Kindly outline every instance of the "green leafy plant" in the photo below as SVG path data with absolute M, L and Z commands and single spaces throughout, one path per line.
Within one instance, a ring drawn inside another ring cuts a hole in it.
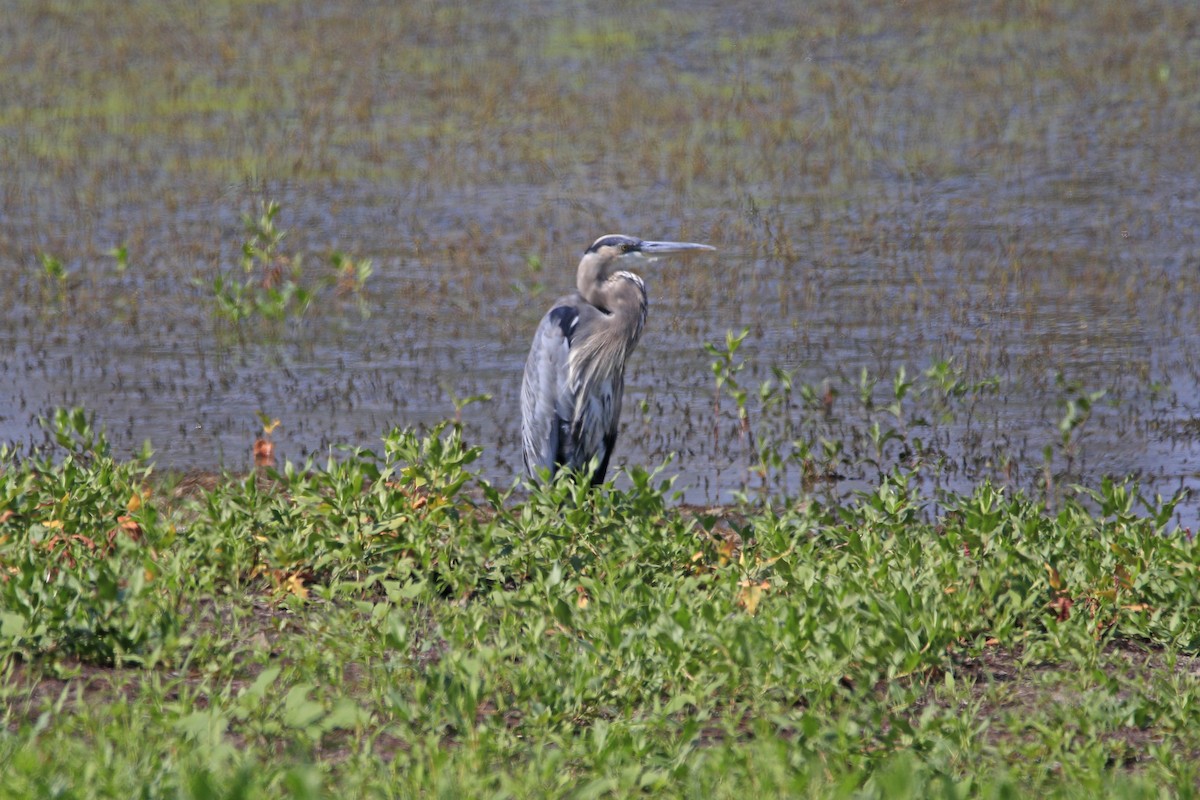
M 217 315 L 237 325 L 255 317 L 278 322 L 292 316 L 301 316 L 307 311 L 314 297 L 314 290 L 303 284 L 302 257 L 297 254 L 288 254 L 281 247 L 287 231 L 279 228 L 275 222 L 281 208 L 277 202 L 263 202 L 259 215 L 243 214 L 242 221 L 246 237 L 241 246 L 240 269 L 220 272 L 212 279 L 211 290 Z M 370 275 L 370 264 L 366 261 L 366 275 Z
M 123 274 L 127 272 L 129 267 L 128 252 L 128 247 L 123 244 L 109 250 L 107 254 L 115 259 L 116 270 L 118 274 Z
M 1056 383 L 1063 393 L 1058 400 L 1063 413 L 1057 424 L 1058 442 L 1046 444 L 1043 452 L 1043 477 L 1045 494 L 1048 499 L 1054 499 L 1060 488 L 1054 468 L 1056 448 L 1062 459 L 1061 476 L 1070 476 L 1075 466 L 1081 440 L 1087 423 L 1091 418 L 1094 405 L 1106 395 L 1106 390 L 1086 391 L 1077 382 L 1069 381 L 1060 373 L 1056 377 Z
M 48 253 L 42 252 L 38 257 L 41 268 L 40 280 L 41 286 L 41 294 L 44 301 L 49 301 L 61 306 L 65 301 L 68 294 L 68 281 L 69 275 L 65 264 L 58 258 Z
M 354 259 L 336 250 L 330 257 L 330 263 L 334 271 L 336 292 L 339 297 L 353 297 L 363 318 L 370 317 L 370 310 L 365 293 L 366 284 L 374 273 L 374 265 L 370 259 Z
M 179 636 L 179 586 L 170 561 L 161 551 L 173 541 L 174 532 L 150 500 L 147 483 L 152 468 L 140 461 L 121 463 L 111 457 L 103 433 L 96 433 L 82 409 L 57 410 L 53 422 L 42 422 L 65 455 L 59 460 L 17 461 L 11 451 L 0 452 L 0 578 L 0 647 L 33 656 L 72 656 L 99 663 L 126 662 L 153 663 L 169 655 Z
M 882 792 L 945 786 L 1098 787 L 1097 769 L 1113 787 L 1187 779 L 1198 681 L 1182 664 L 1200 649 L 1200 619 L 1191 541 L 1167 530 L 1177 499 L 1143 498 L 1135 484 L 1108 482 L 1056 508 L 984 480 L 967 493 L 929 495 L 918 471 L 893 465 L 879 481 L 834 504 L 805 500 L 702 510 L 679 506 L 668 464 L 629 471 L 627 491 L 559 480 L 518 494 L 493 488 L 470 472 L 481 451 L 464 442 L 459 424 L 388 432 L 378 453 L 358 448 L 335 451 L 327 461 L 227 476 L 179 500 L 178 490 L 155 493 L 145 461 L 117 462 L 85 413 L 70 409 L 46 425 L 61 458 L 25 460 L 6 450 L 0 475 L 1 674 L 10 752 L 2 786 L 21 797 L 48 771 L 75 786 L 79 776 L 36 757 L 45 746 L 92 764 L 95 735 L 123 742 L 111 755 L 134 784 L 266 796 L 282 787 L 389 787 L 398 772 L 420 790 L 553 794 L 565 763 L 572 763 L 570 790 L 668 792 L 673 785 L 706 795 L 756 781 L 785 793 L 821 792 L 835 784 Z M 178 668 L 111 673 L 136 688 L 112 694 L 80 679 L 61 692 L 22 688 L 32 669 L 68 675 L 75 658 L 92 665 L 177 662 Z M 898 393 L 894 380 L 890 399 L 870 398 L 881 425 L 920 399 L 919 383 Z M 105 546 L 51 541 L 53 532 L 77 532 Z M 110 521 L 139 529 L 100 540 Z M 1139 761 L 1149 734 L 1157 740 L 1153 764 Z M 1041 768 L 1049 753 L 1062 772 Z

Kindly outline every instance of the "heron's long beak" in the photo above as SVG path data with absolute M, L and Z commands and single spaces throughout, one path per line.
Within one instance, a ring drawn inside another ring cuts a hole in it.
M 717 248 L 705 244 L 685 242 L 659 241 L 642 241 L 638 250 L 643 254 L 651 257 L 682 252 L 699 250 L 712 251 Z

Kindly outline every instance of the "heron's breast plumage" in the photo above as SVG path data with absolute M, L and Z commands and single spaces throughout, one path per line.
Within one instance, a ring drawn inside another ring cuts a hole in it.
M 607 294 L 614 300 L 612 309 L 592 307 L 593 313 L 581 317 L 580 327 L 573 339 L 568 359 L 568 383 L 576 398 L 575 418 L 579 419 L 585 412 L 585 401 L 603 385 L 607 383 L 610 396 L 623 388 L 623 374 L 627 358 L 637 346 L 646 320 L 648 305 L 644 282 L 640 276 L 630 272 L 620 271 L 612 274 L 606 281 Z

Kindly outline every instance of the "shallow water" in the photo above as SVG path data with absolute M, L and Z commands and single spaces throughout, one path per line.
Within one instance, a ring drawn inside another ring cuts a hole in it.
M 570 287 L 581 250 L 603 232 L 712 242 L 720 253 L 659 261 L 645 270 L 653 307 L 640 350 L 631 362 L 617 464 L 657 465 L 670 452 L 689 502 L 722 502 L 757 482 L 728 397 L 717 408 L 705 344 L 748 326 L 742 382 L 753 392 L 776 366 L 838 394 L 820 429 L 854 452 L 869 414 L 852 397 L 862 368 L 881 378 L 881 402 L 899 365 L 911 375 L 949 358 L 972 380 L 998 378 L 998 388 L 935 429 L 915 425 L 909 434 L 941 443 L 954 487 L 990 475 L 1035 491 L 1042 483 L 1046 446 L 1061 483 L 1135 474 L 1153 493 L 1197 485 L 1200 176 L 1193 167 L 1200 122 L 1200 11 L 1188 4 L 977 4 L 959 11 L 917 2 L 905 16 L 867 3 L 807 7 L 707 4 L 605 17 L 598 9 L 379 7 L 363 3 L 324 4 L 320 15 L 273 2 L 172 8 L 94 3 L 60 8 L 27 2 L 0 25 L 0 299 L 0 438 L 33 448 L 45 441 L 35 419 L 64 404 L 93 410 L 122 454 L 150 439 L 163 469 L 246 468 L 260 412 L 283 421 L 273 437 L 283 458 L 323 457 L 335 443 L 372 447 L 390 425 L 430 425 L 455 414 L 453 398 L 493 395 L 461 412 L 487 478 L 507 483 L 519 465 L 517 396 L 525 351 L 541 313 Z M 252 320 L 237 328 L 213 315 L 211 280 L 218 272 L 238 277 L 243 215 L 277 200 L 286 254 L 303 257 L 305 283 L 332 278 L 331 251 L 373 260 L 374 270 L 360 294 L 319 286 L 315 306 L 278 324 Z M 1105 391 L 1068 452 L 1058 433 L 1067 398 Z M 751 418 L 782 438 L 801 427 L 794 407 Z M 42 273 L 42 252 L 66 265 L 62 285 Z M 1197 498 L 1180 506 L 1180 523 L 1197 527 Z M 107 251 L 123 244 L 129 253 L 125 272 Z M 848 486 L 873 471 L 847 464 Z M 795 469 L 776 490 L 801 491 Z

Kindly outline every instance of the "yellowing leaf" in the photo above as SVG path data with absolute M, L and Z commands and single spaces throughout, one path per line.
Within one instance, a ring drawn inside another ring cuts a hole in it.
M 280 419 L 272 418 L 259 410 L 256 414 L 261 424 L 264 436 L 269 436 L 278 428 L 281 423 Z
M 765 581 L 760 582 L 742 581 L 739 585 L 742 587 L 738 594 L 737 603 L 751 615 L 755 614 L 764 594 L 770 586 L 769 582 Z
M 1058 571 L 1048 563 L 1044 563 L 1044 567 L 1048 573 L 1049 581 L 1051 588 L 1058 591 L 1064 588 L 1065 584 L 1064 584 Z
M 304 585 L 303 580 L 299 573 L 293 573 L 286 578 L 283 583 L 281 589 L 302 599 L 307 599 L 309 595 L 308 589 Z
M 723 566 L 729 562 L 735 554 L 736 546 L 734 542 L 729 539 L 725 539 L 718 545 L 717 550 L 719 556 L 718 563 Z
M 127 504 L 127 510 L 131 513 L 138 511 L 142 505 L 142 497 L 140 493 L 135 492 L 130 498 Z
M 44 523 L 44 527 L 59 530 L 63 529 L 64 525 L 63 520 L 54 519 Z

